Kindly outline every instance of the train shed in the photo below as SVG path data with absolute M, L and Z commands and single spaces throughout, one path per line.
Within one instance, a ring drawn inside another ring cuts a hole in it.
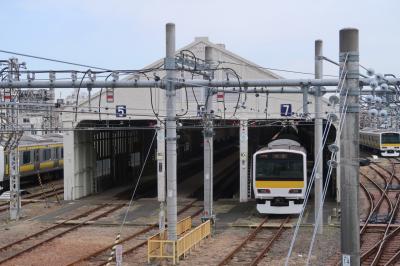
M 106 88 L 94 93 L 89 99 L 74 106 L 65 106 L 63 113 L 63 126 L 66 131 L 64 135 L 64 199 L 74 200 L 118 186 L 132 185 L 141 172 L 146 185 L 155 189 L 152 195 L 162 198 L 164 192 L 156 187 L 165 181 L 166 162 L 164 128 L 166 99 L 164 90 L 157 88 Z M 214 149 L 221 156 L 215 156 L 214 162 L 227 154 L 233 154 L 235 158 L 236 168 L 234 193 L 240 201 L 245 202 L 251 197 L 251 187 L 249 155 L 264 144 L 285 124 L 293 124 L 299 127 L 307 147 L 311 152 L 309 158 L 313 158 L 313 143 L 314 95 L 268 93 L 268 87 L 261 93 L 250 93 L 252 88 L 244 86 L 236 89 L 242 93 L 218 93 L 212 97 L 216 129 Z M 197 169 L 196 161 L 201 161 L 202 168 L 203 139 L 200 114 L 206 99 L 203 88 L 182 88 L 176 92 L 177 99 L 176 110 L 178 117 L 178 173 L 187 173 L 188 169 Z M 207 37 L 196 37 L 193 42 L 177 51 L 177 55 L 193 55 L 199 60 L 204 60 L 206 47 L 211 50 L 212 63 L 220 70 L 214 72 L 214 79 L 277 79 L 282 77 L 226 49 L 225 45 L 212 43 Z M 166 73 L 162 68 L 164 60 L 160 59 L 144 68 L 145 73 L 129 74 L 119 79 L 163 79 Z M 325 114 L 332 109 L 324 98 L 321 108 Z M 194 76 L 187 72 L 181 72 L 178 77 L 188 80 Z M 334 138 L 335 132 L 330 132 L 330 139 Z M 290 113 L 282 114 L 282 107 Z

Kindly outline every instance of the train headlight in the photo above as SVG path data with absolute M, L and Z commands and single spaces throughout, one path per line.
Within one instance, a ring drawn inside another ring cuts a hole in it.
M 302 192 L 302 190 L 300 189 L 291 189 L 290 188 L 289 193 L 294 194 L 298 194 Z
M 257 192 L 260 193 L 270 193 L 271 192 L 270 189 L 257 189 Z

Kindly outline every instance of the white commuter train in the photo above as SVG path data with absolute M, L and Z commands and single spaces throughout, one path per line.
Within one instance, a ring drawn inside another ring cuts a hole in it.
M 294 140 L 286 138 L 281 138 L 270 142 L 267 146 L 257 151 L 253 156 L 252 163 L 253 188 L 255 197 L 257 202 L 257 208 L 258 212 L 268 214 L 297 214 L 301 212 L 304 200 L 304 196 L 307 186 L 307 157 L 305 148 L 298 142 Z
M 400 156 L 400 132 L 396 131 L 382 130 L 360 130 L 360 139 L 359 144 L 363 147 L 378 152 L 381 156 L 388 157 L 396 157 Z

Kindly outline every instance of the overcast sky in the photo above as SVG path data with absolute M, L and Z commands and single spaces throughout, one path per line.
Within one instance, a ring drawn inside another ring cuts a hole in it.
M 177 47 L 181 47 L 191 42 L 197 36 L 208 36 L 212 42 L 226 44 L 227 49 L 262 66 L 308 72 L 313 72 L 314 40 L 321 38 L 324 42 L 324 54 L 334 60 L 338 59 L 338 31 L 344 27 L 357 27 L 360 31 L 360 58 L 363 65 L 374 68 L 377 72 L 399 74 L 400 42 L 400 0 L 385 1 L 315 0 L 270 1 L 198 0 L 194 1 L 162 0 L 114 0 L 110 1 L 96 0 L 10 0 L 1 2 L 1 11 L 0 21 L 2 26 L 0 42 L 0 49 L 48 57 L 108 68 L 121 69 L 140 69 L 165 55 L 165 23 L 173 21 L 176 25 Z M 30 69 L 70 69 L 74 67 L 24 58 Z M 337 68 L 326 66 L 325 73 L 337 74 Z M 285 77 L 309 77 L 276 72 Z M 1 60 L 10 56 L 0 53 Z

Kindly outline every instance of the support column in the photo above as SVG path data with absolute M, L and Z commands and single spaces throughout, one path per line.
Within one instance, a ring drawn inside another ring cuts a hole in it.
M 317 86 L 315 92 L 315 116 L 314 125 L 315 123 L 314 132 L 314 150 L 315 172 L 315 226 L 318 226 L 318 234 L 323 234 L 323 212 L 321 209 L 321 215 L 318 217 L 318 211 L 322 204 L 323 177 L 323 150 L 319 151 L 322 149 L 322 141 L 323 123 L 321 105 L 321 87 Z M 323 79 L 323 44 L 322 40 L 315 40 L 315 79 Z M 317 158 L 319 154 L 319 159 Z
M 18 149 L 17 147 L 13 147 L 10 151 L 9 156 L 9 165 L 10 187 L 10 219 L 13 220 L 19 220 L 20 216 L 21 209 L 20 188 L 19 164 L 19 158 Z
M 74 200 L 75 198 L 74 194 L 75 186 L 75 174 L 77 170 L 76 167 L 78 166 L 75 159 L 76 152 L 77 146 L 76 139 L 79 132 L 71 131 L 66 131 L 63 137 L 64 157 L 64 169 L 63 167 L 64 175 L 64 200 Z
M 240 167 L 240 188 L 239 192 L 240 192 L 239 198 L 240 202 L 247 202 L 248 200 L 248 189 L 249 191 L 248 182 L 248 120 L 241 120 L 240 123 L 240 130 L 239 134 L 240 140 L 240 161 L 239 159 Z
M 347 105 L 347 110 L 341 137 L 340 153 L 341 191 L 341 243 L 342 265 L 360 265 L 360 238 L 358 198 L 359 184 L 359 82 L 359 56 L 358 33 L 357 29 L 348 28 L 340 30 L 340 52 L 339 56 L 340 66 L 340 73 L 345 72 L 346 74 L 343 89 L 340 96 L 341 110 Z M 346 102 L 346 92 L 348 96 Z
M 161 230 L 165 229 L 165 129 L 164 124 L 159 123 L 158 125 L 159 129 L 157 131 L 157 178 L 158 198 L 159 203 L 160 201 L 159 224 L 159 229 Z
M 203 132 L 204 140 L 204 202 L 204 218 L 209 219 L 213 217 L 213 133 L 214 135 L 213 126 L 213 95 L 209 87 L 204 87 L 203 93 L 205 101 L 204 103 L 205 109 L 203 117 L 204 128 Z M 206 63 L 211 64 L 212 62 L 212 47 L 205 46 L 205 57 Z M 209 79 L 213 78 L 211 73 L 206 79 Z
M 167 212 L 168 234 L 168 240 L 177 240 L 177 162 L 176 129 L 176 97 L 175 84 L 174 80 L 176 75 L 175 71 L 175 24 L 169 22 L 166 26 L 166 56 L 164 66 L 166 70 L 166 96 L 167 100 L 166 105 L 167 116 L 166 123 L 166 147 L 167 151 L 166 155 L 167 159 Z

